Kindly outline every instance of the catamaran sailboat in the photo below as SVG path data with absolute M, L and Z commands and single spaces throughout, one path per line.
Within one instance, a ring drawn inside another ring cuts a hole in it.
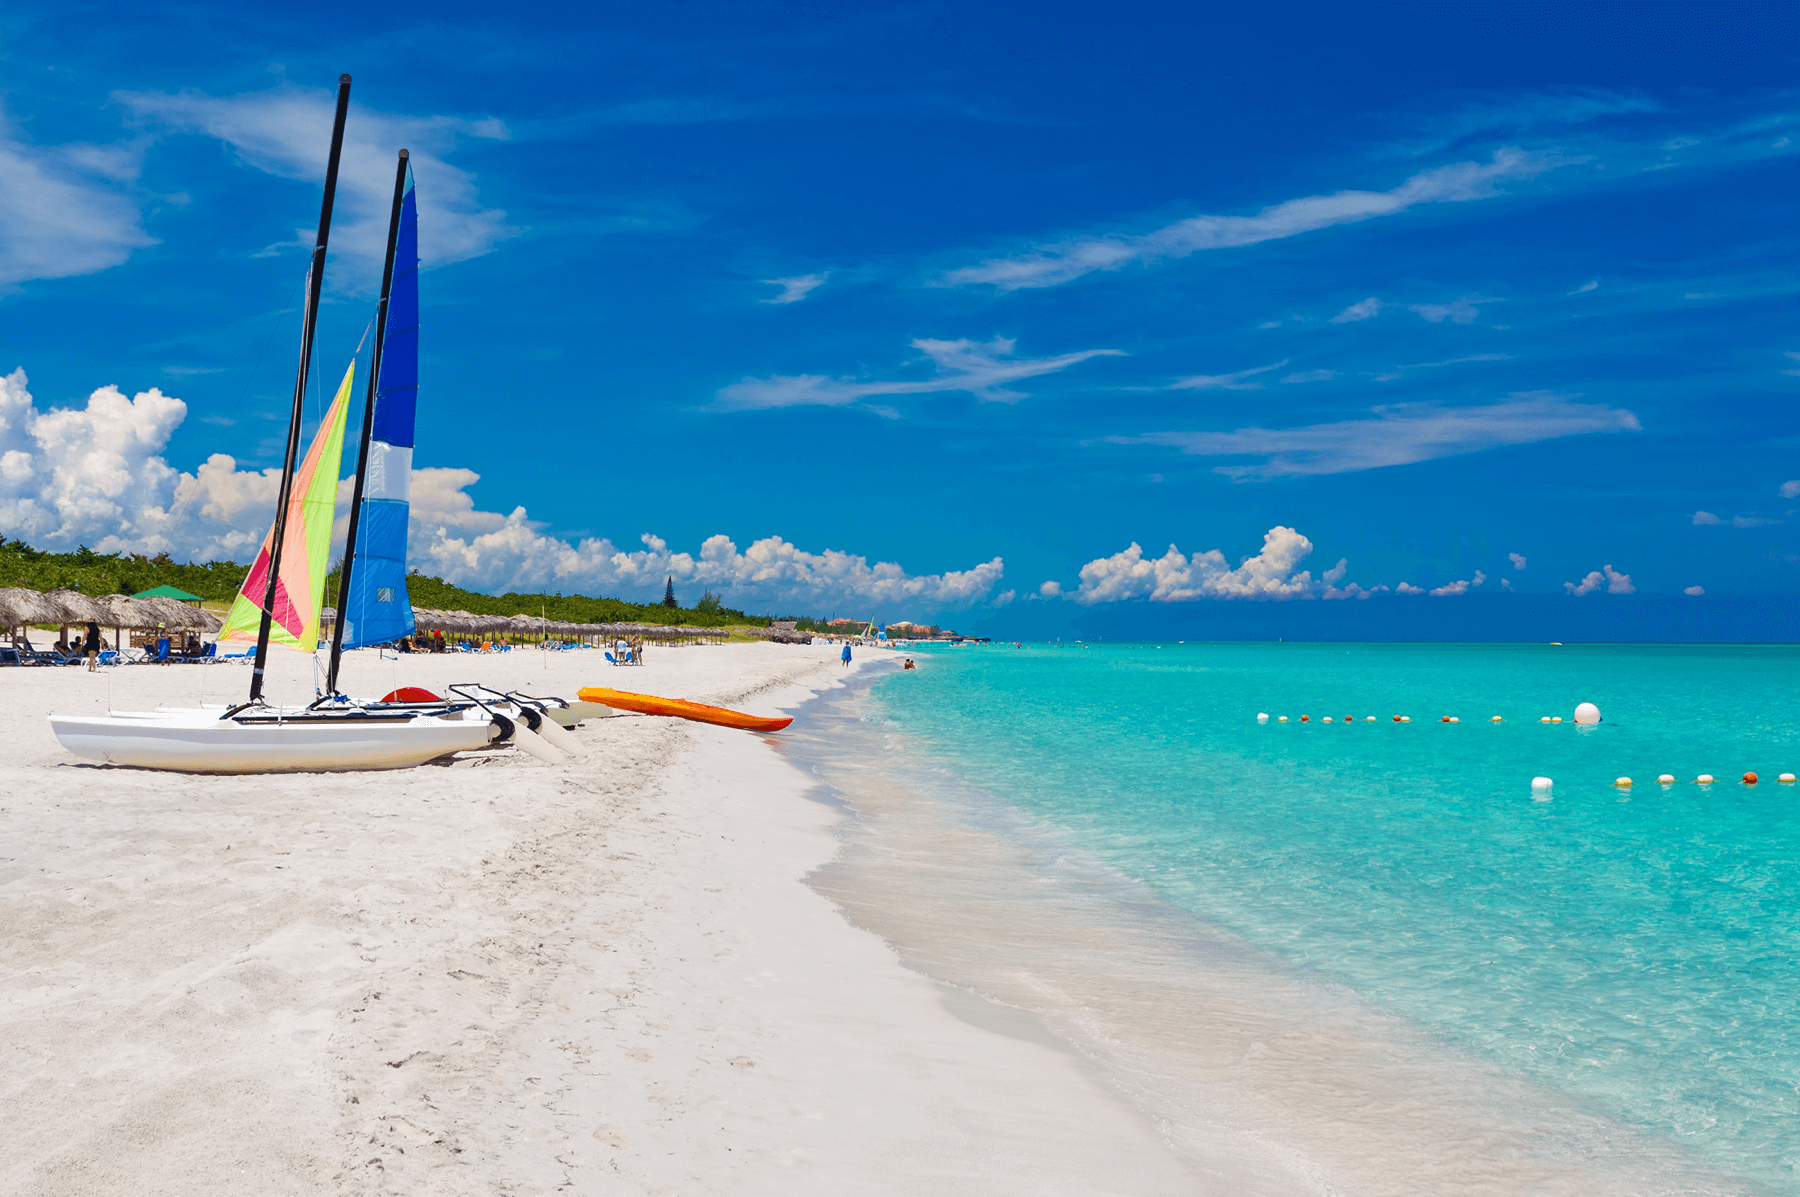
M 412 631 L 412 615 L 404 581 L 405 534 L 417 367 L 418 324 L 416 210 L 407 151 L 400 151 L 351 518 L 325 697 L 300 709 L 273 707 L 262 696 L 269 646 L 316 652 L 343 440 L 355 374 L 354 358 L 303 461 L 296 462 L 351 80 L 344 74 L 340 82 L 320 220 L 311 264 L 298 369 L 278 507 L 273 524 L 220 633 L 221 640 L 254 641 L 256 647 L 248 701 L 223 707 L 49 717 L 63 747 L 90 760 L 148 768 L 217 773 L 364 770 L 410 766 L 505 738 L 549 760 L 555 752 L 477 693 L 462 701 L 355 703 L 336 692 L 342 648 L 391 640 Z M 403 251 L 401 287 L 394 289 L 397 251 Z M 388 333 L 391 296 L 397 327 Z

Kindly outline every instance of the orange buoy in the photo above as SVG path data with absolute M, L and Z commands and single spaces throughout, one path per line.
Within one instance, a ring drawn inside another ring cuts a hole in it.
M 1759 779 L 1757 774 L 1753 772 L 1746 772 L 1742 778 L 1742 784 L 1749 785 L 1754 785 L 1758 784 Z
M 1301 722 L 1305 722 L 1309 721 L 1309 715 L 1303 715 L 1299 718 Z
M 1398 723 L 1400 722 L 1402 717 L 1396 714 L 1393 718 L 1393 722 Z
M 1449 716 L 1442 716 L 1439 721 L 1443 723 L 1448 723 L 1451 721 Z

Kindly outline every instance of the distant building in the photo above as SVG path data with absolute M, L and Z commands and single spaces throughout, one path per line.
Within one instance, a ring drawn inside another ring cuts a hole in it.
M 852 630 L 858 630 L 868 626 L 871 621 L 864 619 L 835 618 L 829 621 L 826 626 L 832 628 Z

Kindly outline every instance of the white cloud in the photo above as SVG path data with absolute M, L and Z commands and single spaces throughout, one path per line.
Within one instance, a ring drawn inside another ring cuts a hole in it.
M 1472 324 L 1480 315 L 1478 304 L 1502 301 L 1497 299 L 1474 295 L 1463 297 L 1445 304 L 1411 304 L 1408 308 L 1430 323 L 1441 323 L 1446 320 L 1459 324 Z
M 1427 593 L 1424 588 L 1412 585 L 1410 583 L 1402 582 L 1396 586 L 1395 592 L 1399 594 L 1412 595 L 1421 595 Z
M 242 471 L 228 454 L 214 454 L 194 475 L 173 468 L 161 454 L 187 412 L 184 402 L 153 388 L 128 399 L 116 386 L 95 390 L 82 409 L 37 410 L 21 369 L 0 379 L 0 533 L 56 550 L 84 543 L 100 552 L 168 553 L 179 559 L 248 561 L 268 531 L 279 487 L 279 470 Z M 695 554 L 675 552 L 653 534 L 642 537 L 644 548 L 627 552 L 601 538 L 572 544 L 542 533 L 519 506 L 508 515 L 478 510 L 468 491 L 480 475 L 463 468 L 421 468 L 412 472 L 411 565 L 473 589 L 545 587 L 654 599 L 671 574 L 679 585 L 722 591 L 730 605 L 753 609 L 760 604 L 822 605 L 852 599 L 868 604 L 968 606 L 989 596 L 1004 575 L 1002 558 L 942 574 L 910 575 L 899 565 L 836 550 L 811 553 L 771 535 L 741 550 L 723 534 L 707 538 Z M 351 487 L 348 478 L 340 483 L 337 536 L 343 536 Z
M 1487 577 L 1482 571 L 1476 570 L 1471 579 L 1455 581 L 1429 591 L 1430 595 L 1440 597 L 1465 595 L 1473 588 L 1479 587 L 1485 583 Z
M 1203 375 L 1190 376 L 1182 378 L 1164 388 L 1171 390 L 1195 390 L 1216 389 L 1237 390 L 1260 389 L 1264 384 L 1260 381 L 1245 381 L 1254 377 L 1286 366 L 1288 358 L 1278 362 L 1260 367 L 1250 368 L 1232 373 L 1211 376 Z
M 1508 556 L 1515 570 L 1522 570 L 1526 568 L 1527 562 L 1527 557 L 1516 552 L 1509 552 Z
M 1317 580 L 1296 567 L 1312 551 L 1312 542 L 1292 528 L 1277 525 L 1266 533 L 1262 550 L 1233 569 L 1219 549 L 1186 557 L 1173 544 L 1161 558 L 1148 558 L 1136 541 L 1121 552 L 1091 561 L 1082 567 L 1076 601 L 1085 605 L 1140 599 L 1161 602 L 1183 602 L 1204 599 L 1280 599 L 1328 597 L 1361 596 L 1362 588 L 1353 585 L 1338 593 L 1335 586 L 1348 568 L 1343 560 Z
M 1569 292 L 1565 295 L 1570 296 L 1577 295 L 1593 291 L 1600 286 L 1598 279 L 1589 281 Z
M 1330 323 L 1341 323 L 1358 322 L 1377 316 L 1383 307 L 1382 301 L 1377 297 L 1371 296 L 1347 307 L 1331 319 Z
M 779 305 L 792 304 L 803 299 L 811 292 L 822 285 L 827 281 L 828 275 L 825 271 L 801 276 L 760 280 L 764 283 L 782 288 L 779 294 L 762 300 L 764 304 Z
M 1611 565 L 1603 565 L 1603 571 L 1591 571 L 1580 583 L 1564 582 L 1565 590 L 1571 595 L 1579 597 L 1599 590 L 1604 586 L 1608 594 L 1631 594 L 1636 592 L 1629 575 L 1615 571 Z
M 1061 371 L 1093 357 L 1123 355 L 1119 350 L 1088 350 L 1042 359 L 1014 358 L 1015 340 L 1001 337 L 985 343 L 964 339 L 949 341 L 920 338 L 910 343 L 933 361 L 940 375 L 929 380 L 859 382 L 848 379 L 809 375 L 747 378 L 718 390 L 715 406 L 728 410 L 757 410 L 806 405 L 849 406 L 871 396 L 967 391 L 983 402 L 1016 402 L 1026 394 L 1005 388 L 1008 383 Z
M 1570 398 L 1548 392 L 1518 393 L 1497 404 L 1449 408 L 1425 402 L 1373 407 L 1374 417 L 1287 429 L 1244 428 L 1228 432 L 1156 432 L 1133 437 L 1107 437 L 1111 443 L 1171 446 L 1193 456 L 1261 458 L 1255 464 L 1215 466 L 1216 472 L 1239 479 L 1342 473 L 1412 463 L 1495 448 L 1592 433 L 1642 430 L 1637 417 L 1628 410 L 1575 402 Z
M 1399 213 L 1420 204 L 1473 201 L 1498 195 L 1503 182 L 1534 177 L 1558 164 L 1553 159 L 1507 147 L 1496 152 L 1488 162 L 1462 162 L 1417 173 L 1387 192 L 1349 191 L 1293 199 L 1264 208 L 1254 216 L 1197 215 L 1142 235 L 1101 235 L 1079 236 L 1040 246 L 1021 254 L 991 259 L 947 273 L 942 280 L 947 285 L 989 285 L 1003 292 L 1061 285 L 1094 272 L 1183 258 L 1202 251 L 1257 244 L 1320 229 Z
M 1732 517 L 1728 520 L 1715 513 L 1699 509 L 1692 516 L 1692 524 L 1703 526 L 1718 526 L 1727 525 L 1739 528 L 1749 528 L 1781 524 L 1781 520 L 1770 517 L 1740 514 Z
M 1784 356 L 1795 361 L 1800 361 L 1800 352 L 1790 351 L 1784 351 Z M 1788 368 L 1779 372 L 1788 376 L 1800 376 L 1800 369 Z
M 1063 597 L 1063 588 L 1060 582 L 1053 580 L 1048 580 L 1041 584 L 1038 592 L 1041 597 L 1047 599 Z
M 1800 480 L 1790 480 L 1781 484 L 1778 489 L 1778 493 L 1782 498 L 1792 499 L 1800 496 Z
M 1017 593 L 1015 589 L 1009 589 L 1002 592 L 994 598 L 992 605 L 996 608 L 1006 606 L 1015 600 Z
M 1703 587 L 1697 585 L 1684 588 L 1683 593 L 1689 596 L 1702 596 L 1706 593 Z
M 1285 384 L 1298 384 L 1331 380 L 1337 376 L 1337 371 L 1329 369 L 1314 369 L 1314 370 L 1298 372 L 1283 377 L 1280 381 Z
M 1511 579 L 1503 577 L 1500 584 L 1503 589 L 1509 591 L 1513 589 Z
M 507 224 L 505 212 L 481 206 L 474 176 L 443 159 L 464 139 L 504 140 L 509 133 L 500 120 L 437 116 L 419 117 L 375 111 L 353 102 L 347 119 L 331 241 L 333 252 L 361 259 L 352 288 L 373 288 L 384 256 L 397 150 L 408 147 L 418 187 L 420 256 L 428 266 L 458 261 L 482 255 L 519 231 Z M 245 163 L 267 173 L 317 186 L 324 176 L 335 104 L 335 90 L 284 85 L 272 90 L 219 98 L 191 90 L 175 94 L 119 92 L 116 97 L 147 123 L 176 131 L 200 133 L 228 143 Z M 311 248 L 317 228 L 311 223 L 295 227 L 293 240 L 277 243 Z M 340 287 L 347 283 L 341 270 L 332 281 Z
M 111 147 L 77 144 L 39 146 L 18 135 L 0 111 L 0 295 L 29 280 L 70 277 L 97 272 L 123 263 L 133 250 L 157 243 L 143 228 L 140 211 L 129 193 L 141 166 L 141 144 Z

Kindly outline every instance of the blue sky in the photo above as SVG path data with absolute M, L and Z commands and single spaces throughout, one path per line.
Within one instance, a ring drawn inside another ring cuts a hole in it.
M 1700 587 L 1691 604 L 1800 591 L 1794 195 L 1800 194 L 1800 34 L 1792 6 L 1506 4 L 1441 6 L 863 6 L 757 5 L 312 8 L 277 17 L 226 6 L 13 6 L 0 21 L 0 373 L 23 369 L 1 393 L 0 530 L 35 540 L 246 554 L 265 526 L 297 335 L 297 289 L 316 211 L 335 75 L 355 75 L 349 146 L 317 354 L 330 387 L 370 315 L 394 149 L 413 148 L 421 203 L 424 330 L 414 549 L 421 567 L 468 583 L 642 595 L 713 586 L 733 605 L 1020 626 L 1114 610 L 1177 623 L 1232 599 L 1348 600 L 1360 622 L 1405 627 L 1419 608 L 1506 593 L 1615 607 Z

